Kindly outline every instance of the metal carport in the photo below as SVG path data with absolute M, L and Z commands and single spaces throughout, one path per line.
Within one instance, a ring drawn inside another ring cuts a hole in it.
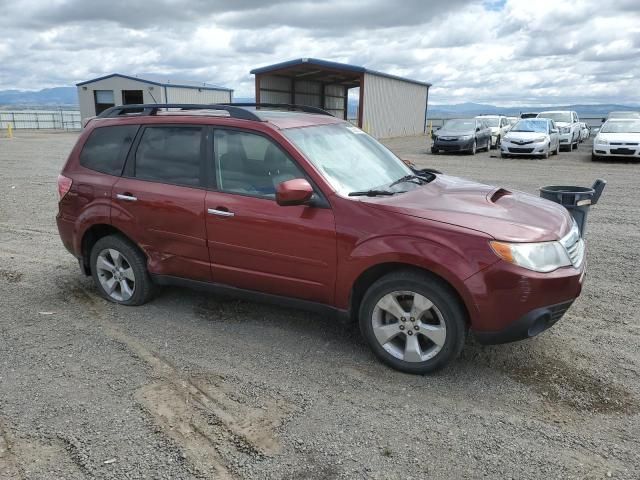
M 364 67 L 311 58 L 302 58 L 250 70 L 255 76 L 255 97 L 257 103 L 290 103 L 320 107 L 341 118 L 348 119 L 348 89 L 359 87 L 359 98 L 357 116 L 357 125 L 369 133 L 379 138 L 398 136 L 416 135 L 425 132 L 428 91 L 431 84 L 371 70 Z

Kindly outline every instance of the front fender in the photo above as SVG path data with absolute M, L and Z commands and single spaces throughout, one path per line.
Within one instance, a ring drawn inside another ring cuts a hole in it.
M 475 316 L 477 309 L 464 282 L 464 280 L 499 260 L 490 250 L 488 243 L 488 237 L 480 232 L 474 232 L 449 225 L 444 231 L 431 230 L 429 237 L 410 235 L 382 235 L 366 239 L 354 246 L 349 255 L 339 261 L 336 291 L 336 303 L 339 308 L 348 308 L 350 295 L 355 282 L 364 272 L 377 265 L 393 263 L 401 264 L 426 270 L 440 276 L 454 288 L 462 298 L 471 316 Z

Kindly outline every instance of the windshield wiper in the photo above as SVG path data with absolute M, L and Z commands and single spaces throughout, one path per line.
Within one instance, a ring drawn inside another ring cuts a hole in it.
M 371 190 L 350 192 L 347 196 L 366 196 L 370 197 L 379 196 L 389 196 L 393 195 L 397 193 L 404 193 L 400 191 L 393 192 L 395 191 L 384 190 L 380 190 L 372 189 Z
M 409 175 L 404 176 L 388 185 L 390 186 L 388 187 L 390 188 L 400 183 L 408 182 L 412 183 L 416 183 L 419 185 L 426 183 L 426 179 L 417 175 L 413 174 L 409 174 Z M 417 179 L 417 182 L 413 181 Z

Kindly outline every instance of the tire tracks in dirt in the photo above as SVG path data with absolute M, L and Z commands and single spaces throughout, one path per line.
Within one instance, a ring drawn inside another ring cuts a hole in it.
M 262 398 L 262 408 L 252 406 L 239 390 L 222 378 L 210 375 L 195 377 L 182 374 L 169 360 L 150 350 L 139 341 L 121 330 L 108 319 L 107 302 L 88 292 L 82 285 L 77 284 L 62 284 L 60 288 L 64 295 L 82 304 L 98 323 L 109 338 L 125 346 L 132 354 L 150 367 L 154 381 L 140 388 L 135 395 L 136 400 L 166 435 L 182 448 L 184 457 L 200 476 L 228 479 L 236 477 L 232 464 L 244 457 L 258 458 L 277 454 L 281 449 L 275 433 L 286 417 L 296 410 L 295 406 L 279 396 L 269 394 Z

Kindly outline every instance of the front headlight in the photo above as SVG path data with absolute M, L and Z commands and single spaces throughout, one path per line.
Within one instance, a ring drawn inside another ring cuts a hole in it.
M 560 133 L 562 134 L 566 134 L 571 132 L 571 128 L 567 126 L 568 127 L 560 127 Z
M 464 141 L 469 140 L 473 138 L 473 135 L 462 135 L 464 136 L 460 136 L 459 139 Z
M 609 141 L 601 137 L 596 137 L 595 143 L 597 144 L 604 145 L 608 145 L 609 143 Z
M 562 267 L 571 265 L 571 261 L 565 249 L 559 242 L 555 241 L 535 243 L 511 243 L 495 241 L 491 241 L 490 244 L 494 252 L 502 259 L 508 262 L 533 271 L 545 273 L 550 272 Z
M 537 143 L 544 142 L 548 139 L 546 137 L 542 136 L 540 137 L 538 137 L 532 140 L 534 141 L 532 142 Z

